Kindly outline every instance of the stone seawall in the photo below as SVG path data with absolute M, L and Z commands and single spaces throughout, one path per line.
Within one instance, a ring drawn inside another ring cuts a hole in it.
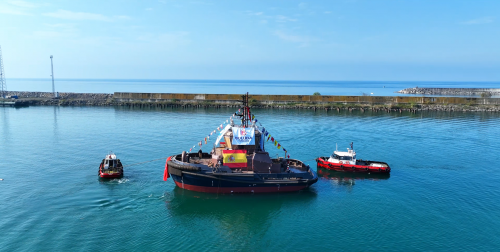
M 434 88 L 417 87 L 413 88 L 409 88 L 398 91 L 397 93 L 406 94 L 411 94 L 434 95 L 446 95 L 467 96 L 483 96 L 487 97 L 495 95 L 500 95 L 500 89 L 484 88 Z
M 250 95 L 250 106 L 256 108 L 273 108 L 341 110 L 358 110 L 413 111 L 427 110 L 450 111 L 489 111 L 500 112 L 500 98 L 448 97 L 413 97 L 407 96 L 403 97 L 393 96 L 343 96 L 287 95 Z M 241 95 L 231 94 L 188 94 L 166 93 L 132 93 L 116 92 L 112 94 L 72 93 L 59 93 L 59 99 L 52 98 L 52 92 L 18 92 L 12 91 L 8 95 L 18 95 L 20 101 L 33 105 L 80 106 L 119 106 L 135 108 L 158 108 L 162 109 L 175 107 L 192 108 L 208 108 L 237 107 L 241 106 Z
M 78 93 L 66 92 L 58 93 L 59 97 L 56 99 L 53 98 L 53 92 L 40 92 L 18 91 L 9 91 L 7 95 L 10 96 L 17 95 L 20 101 L 26 102 L 30 105 L 52 105 L 75 106 L 89 105 L 94 106 L 110 106 L 112 103 L 113 94 L 95 93 Z
M 333 96 L 311 95 L 250 95 L 250 103 L 254 105 L 266 106 L 269 105 L 285 105 L 308 104 L 360 104 L 371 105 L 420 104 L 451 104 L 500 105 L 500 98 L 455 97 L 418 97 L 406 96 L 402 97 L 398 96 Z M 174 102 L 205 103 L 228 104 L 239 104 L 241 100 L 241 95 L 227 94 L 187 94 L 165 93 L 132 93 L 114 92 L 113 99 L 118 102 Z

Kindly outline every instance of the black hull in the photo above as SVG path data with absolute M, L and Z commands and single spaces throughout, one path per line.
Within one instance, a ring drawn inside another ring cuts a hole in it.
M 213 193 L 261 193 L 284 192 L 289 192 L 302 190 L 307 188 L 318 180 L 317 176 L 311 171 L 314 176 L 310 179 L 296 179 L 287 174 L 208 174 L 200 172 L 190 172 L 182 171 L 182 173 L 177 175 L 172 173 L 170 174 L 177 186 L 184 189 L 193 191 Z

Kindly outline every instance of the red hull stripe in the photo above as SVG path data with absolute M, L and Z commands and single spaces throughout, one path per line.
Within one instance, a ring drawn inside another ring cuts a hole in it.
M 247 167 L 247 163 L 224 163 L 224 165 L 230 168 L 245 168 Z
M 262 193 L 283 192 L 287 192 L 298 191 L 306 188 L 308 186 L 289 186 L 277 187 L 279 186 L 273 187 L 208 187 L 183 184 L 179 182 L 175 181 L 176 185 L 181 188 L 192 191 L 211 193 Z
M 223 150 L 223 154 L 231 154 L 242 153 L 246 154 L 248 152 L 245 150 Z

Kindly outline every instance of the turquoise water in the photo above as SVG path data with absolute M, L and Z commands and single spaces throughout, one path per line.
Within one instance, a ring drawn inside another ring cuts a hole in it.
M 290 81 L 222 80 L 145 80 L 111 79 L 56 79 L 55 84 L 56 91 L 61 92 L 100 93 L 127 92 L 164 93 L 187 93 L 224 94 L 242 94 L 248 92 L 250 86 L 253 94 L 309 95 L 319 91 L 322 95 L 351 95 L 358 96 L 363 95 L 386 96 L 411 96 L 394 93 L 405 88 L 422 87 L 449 88 L 500 88 L 500 82 L 448 82 L 382 81 Z M 51 79 L 7 79 L 8 90 L 19 91 L 29 91 L 52 92 L 52 84 Z
M 168 156 L 189 149 L 229 117 L 235 109 L 136 109 L 105 107 L 42 107 L 0 108 L 0 179 L 0 247 L 1 251 L 85 251 L 94 250 L 117 251 L 127 250 L 204 251 L 334 251 L 405 251 L 409 250 L 442 251 L 495 251 L 500 247 L 500 165 L 497 159 L 500 149 L 500 115 L 488 113 L 429 112 L 414 114 L 293 110 L 254 110 L 256 117 L 289 152 L 291 157 L 305 160 L 315 169 L 314 157 L 331 154 L 337 142 L 340 150 L 353 141 L 359 158 L 385 161 L 393 167 L 390 177 L 348 176 L 323 170 L 317 171 L 321 179 L 308 190 L 295 193 L 260 195 L 219 195 L 190 192 L 175 187 L 172 180 L 162 181 L 164 161 L 155 161 L 125 168 L 125 178 L 103 182 L 97 178 L 98 164 L 111 149 L 126 165 Z M 267 149 L 273 155 L 281 152 L 268 143 Z

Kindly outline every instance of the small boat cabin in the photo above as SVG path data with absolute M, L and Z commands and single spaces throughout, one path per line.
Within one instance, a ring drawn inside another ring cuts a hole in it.
M 356 153 L 354 150 L 347 148 L 347 152 L 335 151 L 334 152 L 330 157 L 328 160 L 328 162 L 344 164 L 350 164 L 355 165 L 356 163 Z

